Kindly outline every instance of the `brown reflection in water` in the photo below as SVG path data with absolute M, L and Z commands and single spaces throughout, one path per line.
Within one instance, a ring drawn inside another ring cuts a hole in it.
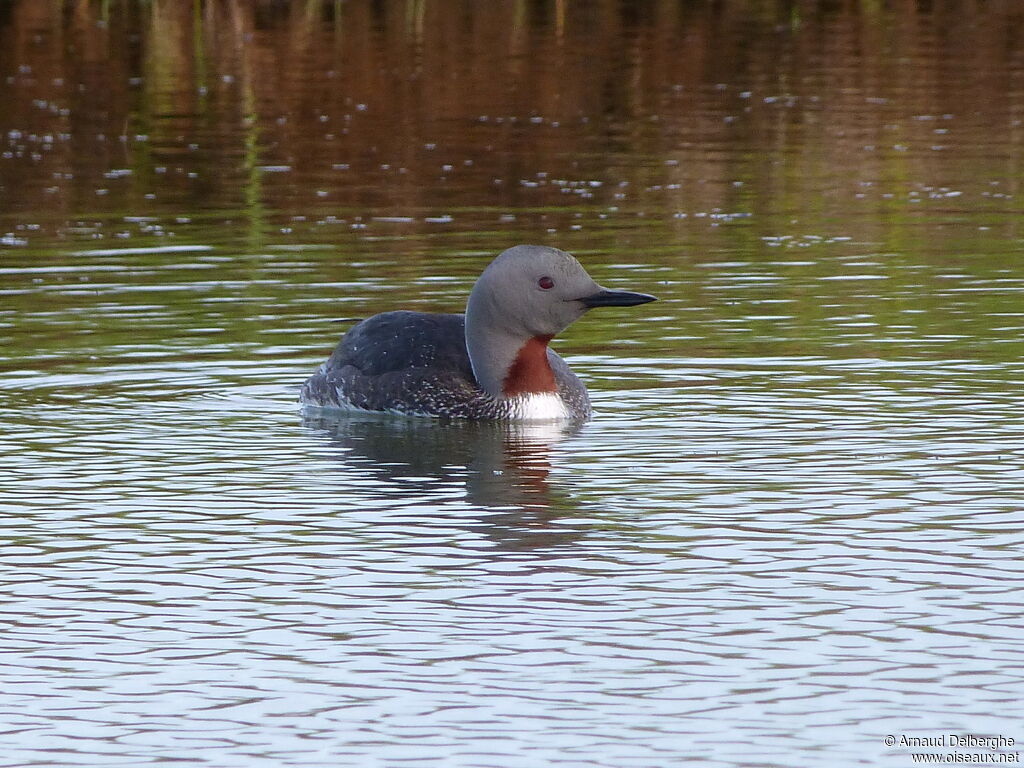
M 423 217 L 461 208 L 590 210 L 612 206 L 661 215 L 740 211 L 783 214 L 810 206 L 823 216 L 837 215 L 871 190 L 999 184 L 1006 195 L 1018 191 L 1024 119 L 1024 5 L 1013 2 L 832 2 L 749 0 L 718 2 L 505 1 L 299 2 L 128 0 L 53 2 L 17 0 L 0 5 L 0 205 L 7 227 L 24 222 L 59 231 L 77 218 L 209 211 L 250 216 L 260 230 L 263 213 L 329 217 L 410 216 L 406 231 L 425 229 Z M 894 204 L 881 195 L 869 213 L 886 212 Z

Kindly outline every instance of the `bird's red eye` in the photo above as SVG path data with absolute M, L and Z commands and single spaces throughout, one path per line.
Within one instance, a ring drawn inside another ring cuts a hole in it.
M 551 289 L 554 285 L 553 279 L 547 276 L 539 278 L 538 283 L 539 287 L 545 290 Z

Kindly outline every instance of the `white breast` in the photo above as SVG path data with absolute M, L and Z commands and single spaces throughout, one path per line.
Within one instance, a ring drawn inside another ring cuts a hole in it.
M 563 400 L 555 393 L 538 393 L 525 395 L 513 398 L 507 401 L 510 407 L 509 418 L 513 420 L 528 421 L 560 421 L 570 419 L 571 415 Z

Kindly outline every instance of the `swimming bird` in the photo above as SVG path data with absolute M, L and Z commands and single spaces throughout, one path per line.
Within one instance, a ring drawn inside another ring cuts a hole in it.
M 299 401 L 308 406 L 457 418 L 544 421 L 588 419 L 592 414 L 588 390 L 560 356 L 547 347 L 552 338 L 594 307 L 638 305 L 656 300 L 653 295 L 602 288 L 572 255 L 553 247 L 519 244 L 500 253 L 480 275 L 469 295 L 465 315 L 394 311 L 378 314 L 356 324 L 343 337 L 332 354 L 303 385 Z

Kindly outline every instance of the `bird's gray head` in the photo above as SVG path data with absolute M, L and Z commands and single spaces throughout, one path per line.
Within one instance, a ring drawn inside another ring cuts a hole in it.
M 520 245 L 504 251 L 484 271 L 473 288 L 467 309 L 469 315 L 486 314 L 491 322 L 498 322 L 505 326 L 502 330 L 518 337 L 553 337 L 587 312 L 586 298 L 603 290 L 586 272 L 577 260 L 566 252 L 546 246 Z
M 547 342 L 594 306 L 629 306 L 653 301 L 655 297 L 644 294 L 604 289 L 594 281 L 570 254 L 551 247 L 530 245 L 519 245 L 504 251 L 484 271 L 473 288 L 467 305 L 465 329 L 467 348 L 475 377 L 482 388 L 496 398 L 510 393 L 553 390 L 556 384 L 547 359 Z

